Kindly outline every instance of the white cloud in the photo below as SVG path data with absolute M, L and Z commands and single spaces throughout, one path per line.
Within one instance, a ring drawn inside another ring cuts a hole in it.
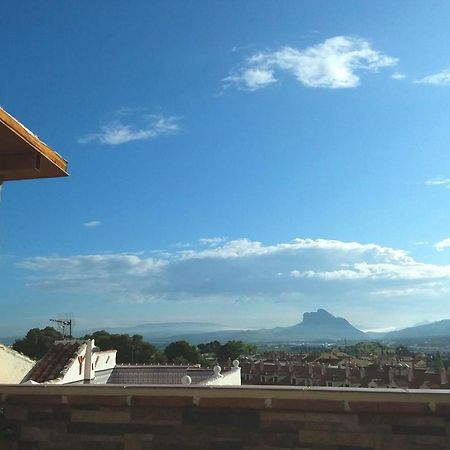
M 436 186 L 440 186 L 450 189 L 450 178 L 446 178 L 442 176 L 441 176 L 434 177 L 436 178 L 426 180 L 425 183 L 427 185 Z
M 387 327 L 371 329 L 362 329 L 363 332 L 382 333 L 385 333 L 399 329 L 398 327 L 394 326 L 391 326 Z
M 90 294 L 99 294 L 106 293 L 114 299 L 126 299 L 139 302 L 142 298 L 140 287 L 156 283 L 163 267 L 168 263 L 163 260 L 152 258 L 146 258 L 132 254 L 98 254 L 94 255 L 76 255 L 68 257 L 42 257 L 30 258 L 21 262 L 18 266 L 38 274 L 30 277 L 26 284 L 30 287 L 59 292 L 82 292 Z
M 448 288 L 446 289 L 439 288 L 436 283 L 430 283 L 421 287 L 415 288 L 388 289 L 383 289 L 377 290 L 370 292 L 371 295 L 379 297 L 411 297 L 419 295 L 430 297 L 430 296 L 442 294 L 444 291 L 448 293 Z
M 227 240 L 226 239 L 225 237 L 212 237 L 210 238 L 200 238 L 199 241 L 200 244 L 205 245 L 212 246 L 216 246 L 221 243 Z
M 365 262 L 355 263 L 349 268 L 326 271 L 316 271 L 312 270 L 302 271 L 295 270 L 291 272 L 291 276 L 298 278 L 302 278 L 319 279 L 327 281 L 358 280 L 366 279 L 369 280 L 387 280 L 418 281 L 445 278 L 450 277 L 450 266 L 438 266 L 429 264 L 417 263 L 411 259 L 410 262 L 399 264 L 400 260 L 387 263 L 378 263 L 372 264 Z M 444 240 L 444 247 L 450 246 L 450 238 L 447 243 Z
M 316 45 L 303 49 L 299 49 L 287 46 L 273 52 L 260 52 L 249 57 L 242 66 L 232 72 L 222 80 L 225 87 L 231 86 L 252 91 L 263 88 L 277 81 L 275 73 L 284 72 L 294 76 L 300 83 L 308 87 L 323 88 L 352 88 L 359 85 L 360 79 L 357 72 L 364 71 L 376 72 L 380 68 L 395 65 L 398 59 L 386 55 L 373 49 L 368 41 L 350 36 L 336 36 Z
M 178 248 L 187 248 L 191 247 L 191 243 L 187 242 L 178 242 L 174 244 L 173 243 L 173 247 Z
M 406 78 L 406 75 L 403 74 L 398 72 L 396 72 L 390 77 L 393 79 L 397 80 L 401 80 Z
M 238 73 L 233 74 L 226 77 L 222 80 L 227 84 L 233 84 L 239 87 L 243 87 L 248 90 L 252 91 L 268 86 L 268 85 L 276 82 L 277 80 L 274 76 L 272 70 L 260 68 L 247 68 Z
M 442 251 L 449 247 L 450 247 L 450 238 L 446 238 L 434 244 L 434 246 L 438 251 Z
M 88 228 L 93 228 L 97 227 L 101 225 L 101 221 L 93 220 L 94 221 L 85 222 L 83 225 Z
M 425 240 L 423 241 L 419 240 L 417 241 L 413 241 L 412 244 L 416 246 L 429 245 L 429 241 L 425 241 Z
M 154 257 L 132 254 L 79 255 L 63 257 L 50 256 L 29 258 L 20 263 L 20 267 L 32 272 L 28 279 L 28 286 L 51 291 L 76 291 L 96 295 L 103 294 L 111 299 L 134 301 L 215 301 L 232 302 L 265 301 L 270 302 L 303 298 L 320 305 L 332 299 L 336 301 L 358 298 L 361 303 L 377 301 L 377 297 L 402 297 L 418 301 L 442 295 L 450 290 L 450 266 L 425 263 L 415 260 L 404 251 L 374 244 L 321 239 L 300 239 L 289 242 L 266 245 L 260 242 L 243 239 L 222 242 L 213 247 L 160 253 Z
M 439 86 L 443 86 L 450 85 L 450 70 L 446 70 L 430 75 L 429 75 L 415 81 L 415 83 L 422 84 L 427 84 Z
M 100 131 L 95 133 L 91 133 L 79 139 L 78 142 L 82 144 L 87 144 L 93 142 L 110 145 L 118 145 L 134 141 L 153 139 L 166 135 L 174 134 L 180 131 L 179 118 L 174 116 L 165 116 L 158 114 L 150 114 L 144 109 L 140 109 L 122 108 L 111 116 L 113 117 L 100 127 Z

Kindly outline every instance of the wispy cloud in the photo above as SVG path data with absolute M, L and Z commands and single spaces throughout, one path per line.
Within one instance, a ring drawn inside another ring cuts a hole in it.
M 442 176 L 438 176 L 431 179 L 426 180 L 425 183 L 426 185 L 435 186 L 441 186 L 447 189 L 450 189 L 450 178 L 446 178 Z
M 439 295 L 443 293 L 448 293 L 449 289 L 448 286 L 446 287 L 441 286 L 439 283 L 425 283 L 423 286 L 410 288 L 404 287 L 406 288 L 394 289 L 384 289 L 372 291 L 370 294 L 379 297 L 412 297 L 420 295 L 428 297 L 433 296 Z
M 81 144 L 87 144 L 93 142 L 110 145 L 119 145 L 134 141 L 154 139 L 166 135 L 174 134 L 180 131 L 179 117 L 148 113 L 145 109 L 122 108 L 111 116 L 112 118 L 100 126 L 100 131 L 86 135 L 77 141 Z
M 223 79 L 224 83 L 227 85 L 235 84 L 237 87 L 241 87 L 247 90 L 254 91 L 266 87 L 270 84 L 277 82 L 277 80 L 274 76 L 273 71 L 269 69 L 257 68 L 247 68 L 237 73 L 231 74 L 227 77 Z
M 223 242 L 225 242 L 227 239 L 224 237 L 212 237 L 210 238 L 201 238 L 198 240 L 200 244 L 205 245 L 212 246 L 216 246 Z
M 446 238 L 434 244 L 434 246 L 438 251 L 442 251 L 449 247 L 450 247 L 450 238 Z
M 262 52 L 253 54 L 239 67 L 222 80 L 225 87 L 233 86 L 242 89 L 253 91 L 266 87 L 278 81 L 277 73 L 287 73 L 294 76 L 303 86 L 318 88 L 352 88 L 359 85 L 360 79 L 357 73 L 361 71 L 370 71 L 375 72 L 382 67 L 393 66 L 398 60 L 373 49 L 368 41 L 350 36 L 336 36 L 316 45 L 302 49 L 287 46 L 273 52 Z
M 83 227 L 84 226 L 88 228 L 93 228 L 97 227 L 101 225 L 101 221 L 100 221 L 95 220 L 91 221 L 83 223 Z
M 396 72 L 393 74 L 392 74 L 391 78 L 397 80 L 401 80 L 406 78 L 406 75 L 402 73 Z
M 422 84 L 427 84 L 439 86 L 443 86 L 450 85 L 450 70 L 448 69 L 434 74 L 431 74 L 420 79 L 414 81 L 415 83 Z

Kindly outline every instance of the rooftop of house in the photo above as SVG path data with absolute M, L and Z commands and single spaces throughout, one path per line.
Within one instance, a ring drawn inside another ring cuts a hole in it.
M 58 342 L 51 346 L 51 347 L 41 360 L 36 364 L 32 370 L 27 376 L 25 381 L 32 381 L 38 383 L 44 383 L 59 378 L 64 373 L 71 361 L 75 359 L 81 350 L 86 344 L 82 341 L 67 341 L 65 342 Z
M 120 384 L 124 385 L 129 384 L 183 384 L 183 377 L 189 376 L 192 384 L 198 384 L 207 380 L 214 376 L 214 369 L 193 368 L 188 366 L 165 366 L 139 365 L 135 366 L 125 365 L 116 365 L 107 381 L 107 384 Z
M 67 162 L 58 154 L 21 123 L 0 107 L 0 181 L 56 177 L 62 177 L 67 176 Z

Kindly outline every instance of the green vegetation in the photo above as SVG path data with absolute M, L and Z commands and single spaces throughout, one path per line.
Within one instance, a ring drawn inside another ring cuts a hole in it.
M 37 328 L 30 329 L 24 338 L 16 341 L 13 345 L 13 349 L 34 359 L 39 359 L 43 357 L 55 341 L 63 338 L 63 334 L 49 326 L 41 330 Z
M 185 341 L 178 341 L 170 343 L 165 349 L 164 352 L 168 362 L 179 364 L 183 364 L 188 363 L 195 364 L 200 363 L 200 353 L 196 347 L 191 345 Z
M 96 346 L 103 350 L 117 349 L 117 363 L 147 364 L 154 363 L 197 364 L 207 365 L 207 355 L 210 364 L 216 361 L 224 363 L 229 359 L 233 360 L 244 354 L 254 353 L 257 348 L 253 345 L 246 344 L 241 341 L 230 341 L 223 345 L 216 341 L 196 346 L 191 345 L 185 341 L 178 341 L 170 343 L 162 352 L 153 345 L 143 340 L 143 336 L 136 334 L 132 336 L 128 334 L 112 334 L 104 330 L 84 335 L 81 339 L 94 339 Z M 55 341 L 63 339 L 63 334 L 51 327 L 41 329 L 35 328 L 30 330 L 24 339 L 17 340 L 13 345 L 14 349 L 26 355 L 36 359 L 42 358 Z
M 341 348 L 341 350 L 349 355 L 353 356 L 358 357 L 373 355 L 390 354 L 394 354 L 395 350 L 389 347 L 378 342 L 359 342 L 359 343 Z
M 247 344 L 241 341 L 236 341 L 232 340 L 222 345 L 218 341 L 214 341 L 206 344 L 199 344 L 198 348 L 201 354 L 208 354 L 216 358 L 219 362 L 223 363 L 228 361 L 228 359 L 237 359 L 239 356 L 254 353 L 257 351 L 257 347 L 251 344 Z
M 156 347 L 149 343 L 144 341 L 142 336 L 137 334 L 131 336 L 127 334 L 111 334 L 103 330 L 101 331 L 97 331 L 89 335 L 85 335 L 82 339 L 95 339 L 95 345 L 103 350 L 117 349 L 117 363 L 147 364 L 152 363 L 162 363 L 166 362 L 165 355 L 157 350 Z

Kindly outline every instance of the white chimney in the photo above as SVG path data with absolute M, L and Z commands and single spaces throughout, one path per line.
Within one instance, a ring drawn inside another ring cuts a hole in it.
M 392 384 L 394 383 L 394 371 L 393 367 L 389 367 L 389 371 L 388 373 L 389 379 L 389 383 Z
M 414 367 L 412 366 L 408 368 L 408 382 L 411 383 L 413 381 L 414 377 Z
M 441 384 L 444 385 L 448 383 L 447 372 L 445 368 L 442 368 L 441 371 Z
M 324 376 L 325 376 L 326 372 L 326 368 L 325 364 L 321 364 L 321 375 Z
M 350 378 L 350 367 L 347 365 L 345 368 L 345 375 L 347 380 L 351 379 Z
M 92 354 L 92 351 L 95 345 L 95 343 L 94 339 L 88 339 L 86 342 L 85 364 L 84 373 L 84 380 L 91 380 L 95 378 L 95 372 Z

